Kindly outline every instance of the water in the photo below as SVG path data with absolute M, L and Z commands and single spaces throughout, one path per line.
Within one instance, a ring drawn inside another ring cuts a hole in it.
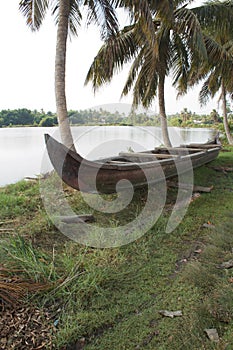
M 51 166 L 46 159 L 46 152 L 43 134 L 48 133 L 59 140 L 59 133 L 58 128 L 21 127 L 23 128 L 4 128 L 0 129 L 0 164 L 1 168 L 0 175 L 0 186 L 16 182 L 26 177 L 32 177 L 46 171 L 51 170 Z M 139 127 L 117 126 L 102 126 L 91 127 L 85 126 L 83 127 L 73 127 L 72 130 L 74 137 L 76 148 L 79 153 L 89 159 L 95 159 L 115 155 L 122 151 L 127 151 L 131 149 L 138 151 L 149 149 L 153 149 L 154 147 L 162 144 L 161 129 L 154 127 Z M 215 131 L 208 129 L 198 129 L 169 128 L 169 133 L 174 147 L 183 143 L 200 142 L 205 142 L 210 139 L 215 135 Z

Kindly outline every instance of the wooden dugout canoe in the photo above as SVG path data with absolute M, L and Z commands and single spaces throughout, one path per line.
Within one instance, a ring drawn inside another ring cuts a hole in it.
M 46 146 L 51 163 L 59 176 L 65 183 L 73 188 L 83 192 L 96 193 L 96 192 L 106 194 L 115 193 L 119 190 L 124 190 L 132 186 L 136 188 L 144 187 L 150 184 L 161 182 L 168 178 L 175 176 L 179 173 L 184 173 L 193 168 L 198 167 L 215 159 L 219 155 L 220 145 L 211 143 L 203 144 L 188 145 L 187 147 L 163 148 L 156 148 L 153 150 L 134 153 L 123 152 L 114 157 L 92 161 L 86 159 L 77 153 L 69 149 L 49 135 L 45 133 Z M 120 180 L 129 180 L 123 182 Z M 117 184 L 121 186 L 117 188 Z

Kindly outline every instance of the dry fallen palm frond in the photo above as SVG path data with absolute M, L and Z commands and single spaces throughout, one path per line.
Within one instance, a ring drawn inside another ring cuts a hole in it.
M 34 281 L 26 280 L 23 278 L 21 270 L 13 269 L 7 269 L 6 267 L 0 266 L 0 310 L 2 305 L 2 308 L 0 318 L 1 350 L 25 349 L 32 350 L 48 348 L 50 349 L 54 349 L 53 341 L 55 330 L 53 316 L 49 310 L 44 308 L 38 308 L 23 301 L 23 297 L 29 293 L 50 289 L 52 284 L 48 283 L 35 283 Z
M 20 277 L 16 275 L 12 276 L 10 275 L 14 272 L 16 271 L 11 271 L 1 267 L 0 270 L 0 302 L 13 305 L 17 304 L 27 293 L 40 291 L 48 289 L 52 286 L 51 285 L 47 283 L 47 284 L 36 283 L 32 281 L 26 281 L 24 280 Z

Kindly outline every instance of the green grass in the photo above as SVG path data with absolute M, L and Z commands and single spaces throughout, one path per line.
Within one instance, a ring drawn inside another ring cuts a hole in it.
M 51 289 L 36 294 L 23 301 L 51 309 L 57 324 L 54 341 L 56 350 L 68 349 L 68 345 L 84 343 L 87 350 L 120 350 L 124 349 L 189 350 L 233 349 L 233 274 L 232 269 L 227 270 L 218 268 L 222 262 L 232 259 L 233 235 L 233 220 L 232 216 L 233 200 L 233 173 L 216 172 L 211 166 L 233 166 L 233 148 L 230 152 L 222 152 L 217 160 L 208 165 L 195 170 L 195 184 L 203 186 L 214 186 L 212 192 L 204 194 L 192 201 L 182 222 L 174 231 L 168 234 L 165 230 L 176 195 L 176 189 L 169 190 L 167 204 L 164 213 L 157 222 L 144 236 L 130 244 L 115 249 L 96 249 L 82 246 L 70 240 L 60 233 L 47 216 L 43 208 L 38 185 L 23 182 L 0 189 L 0 207 L 1 227 L 15 230 L 1 235 L 0 257 L 2 265 L 11 267 L 22 277 L 49 284 Z M 114 214 L 105 216 L 89 209 L 78 192 L 67 191 L 66 196 L 73 209 L 78 213 L 94 213 L 99 224 L 116 226 L 120 220 L 127 223 L 143 205 L 145 196 L 144 192 L 136 192 L 133 203 L 129 206 L 130 214 Z M 219 344 L 212 343 L 205 334 L 205 328 L 217 328 L 221 340 Z M 163 317 L 158 311 L 164 309 L 173 311 L 182 310 L 183 316 L 174 318 Z M 203 224 L 209 222 L 217 226 L 216 230 L 203 228 Z
M 4 188 L 0 188 L 0 219 L 16 218 L 20 216 L 26 216 L 24 215 L 30 216 L 32 212 L 36 211 L 41 203 L 39 195 L 38 186 L 32 186 L 31 183 L 25 181 L 21 181 L 16 184 L 8 186 Z

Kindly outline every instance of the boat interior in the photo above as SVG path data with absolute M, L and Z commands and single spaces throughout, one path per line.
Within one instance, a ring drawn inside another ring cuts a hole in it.
M 174 159 L 189 155 L 196 154 L 200 152 L 207 152 L 209 148 L 198 148 L 194 147 L 190 148 L 184 147 L 175 147 L 167 148 L 163 147 L 159 147 L 152 150 L 145 151 L 141 152 L 120 152 L 118 156 L 98 160 L 98 162 L 103 162 L 109 164 L 134 163 L 150 162 L 156 160 L 160 161 L 163 160 L 174 160 Z

